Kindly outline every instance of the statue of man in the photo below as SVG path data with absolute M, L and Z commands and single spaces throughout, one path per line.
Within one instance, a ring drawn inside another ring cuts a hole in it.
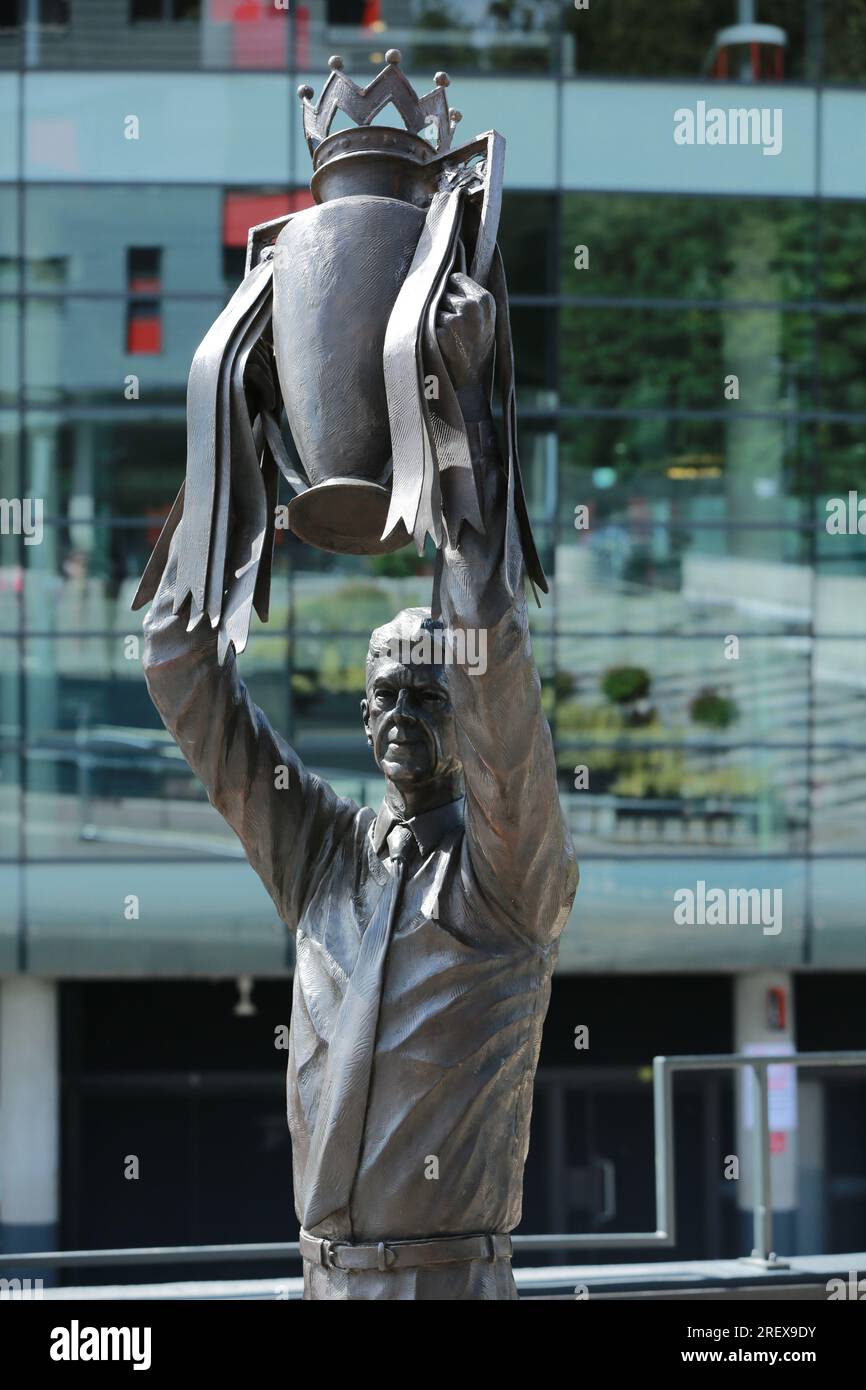
M 422 609 L 409 609 L 371 635 L 361 713 L 368 742 L 386 783 L 379 812 L 343 799 L 304 766 L 248 697 L 233 652 L 219 665 L 216 635 L 204 621 L 187 633 L 186 609 L 172 615 L 182 520 L 145 627 L 145 674 L 154 704 L 215 806 L 235 832 L 297 943 L 287 1089 L 296 1209 L 301 1228 L 305 1299 L 516 1299 L 509 1233 L 519 1221 L 534 1077 L 559 941 L 576 890 L 577 870 L 557 794 L 554 754 L 531 650 L 522 580 L 523 559 L 485 390 L 495 333 L 494 300 L 467 275 L 454 274 L 437 319 L 437 338 L 467 425 L 486 531 L 448 525 L 447 492 L 440 583 L 441 624 Z M 474 652 L 473 662 L 448 660 L 448 653 Z

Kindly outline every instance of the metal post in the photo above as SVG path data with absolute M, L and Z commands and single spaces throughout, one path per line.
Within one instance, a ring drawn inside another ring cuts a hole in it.
M 755 1089 L 753 1112 L 754 1137 L 753 1210 L 753 1248 L 751 1256 L 745 1262 L 754 1263 L 766 1268 L 787 1268 L 787 1261 L 780 1260 L 773 1251 L 773 1210 L 772 1203 L 768 1072 L 767 1062 L 757 1060 L 750 1063 Z
M 773 1225 L 770 1162 L 769 1113 L 767 1068 L 757 1063 L 751 1068 L 754 1079 L 755 1091 L 753 1110 L 754 1138 L 754 1175 L 755 1187 L 753 1213 L 754 1246 L 752 1254 L 753 1259 L 767 1260 L 771 1254 Z
M 653 1061 L 654 1140 L 655 1162 L 656 1216 L 656 1236 L 673 1244 L 675 1240 L 675 1196 L 672 1073 L 667 1058 L 658 1055 Z

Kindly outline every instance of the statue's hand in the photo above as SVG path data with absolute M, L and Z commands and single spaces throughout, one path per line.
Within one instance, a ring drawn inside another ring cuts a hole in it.
M 442 354 L 455 388 L 458 392 L 479 385 L 484 379 L 485 373 L 495 342 L 495 302 L 492 295 L 464 273 L 455 272 L 450 278 L 447 288 L 440 301 L 440 309 L 437 319 L 437 337 Z

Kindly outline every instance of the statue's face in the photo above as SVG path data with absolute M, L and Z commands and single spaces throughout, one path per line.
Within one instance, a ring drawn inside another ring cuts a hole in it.
M 367 683 L 367 697 L 361 705 L 364 724 L 377 764 L 387 779 L 398 785 L 428 783 L 451 777 L 460 770 L 454 717 L 444 668 L 436 665 L 405 665 L 385 655 L 374 664 Z

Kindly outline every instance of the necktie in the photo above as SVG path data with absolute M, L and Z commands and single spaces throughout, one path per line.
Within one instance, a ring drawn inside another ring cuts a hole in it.
M 409 858 L 414 844 L 414 835 L 407 825 L 397 823 L 387 836 L 387 843 L 391 861 L 399 878 L 402 879 Z
M 358 1165 L 366 1115 L 385 964 L 389 941 L 400 903 L 407 862 L 414 845 L 414 835 L 405 825 L 396 825 L 387 837 L 390 860 L 390 876 L 363 936 L 356 962 L 337 1016 L 306 1165 L 303 1225 L 309 1231 L 319 1222 L 348 1205 Z

